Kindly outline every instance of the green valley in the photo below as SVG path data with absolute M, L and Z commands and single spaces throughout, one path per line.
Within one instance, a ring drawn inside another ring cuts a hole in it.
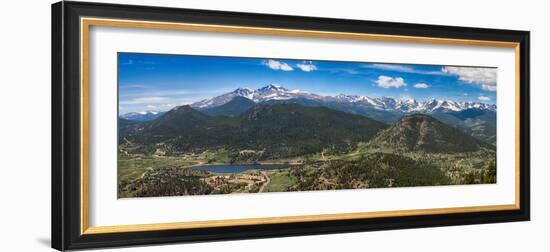
M 236 116 L 211 116 L 187 107 L 175 108 L 154 121 L 136 124 L 125 122 L 119 140 L 118 197 L 136 197 L 272 192 L 400 187 L 492 183 L 496 183 L 496 152 L 494 146 L 476 139 L 428 115 L 420 114 L 405 116 L 391 126 L 363 116 L 349 114 L 322 107 L 308 107 L 295 104 L 278 104 L 274 105 L 256 105 Z

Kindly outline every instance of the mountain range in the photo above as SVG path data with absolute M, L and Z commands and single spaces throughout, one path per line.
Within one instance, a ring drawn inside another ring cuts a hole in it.
M 174 108 L 155 120 L 142 123 L 121 135 L 121 139 L 144 146 L 162 146 L 167 150 L 173 152 L 200 152 L 211 149 L 249 150 L 257 155 L 256 159 L 291 157 L 307 154 L 320 152 L 326 149 L 340 152 L 345 150 L 350 151 L 360 142 L 366 142 L 373 138 L 380 130 L 386 128 L 387 125 L 364 116 L 355 115 L 323 107 L 312 107 L 295 104 L 258 104 L 235 117 L 219 116 L 210 116 L 187 105 Z
M 439 111 L 460 111 L 468 109 L 478 109 L 496 112 L 496 105 L 477 102 L 463 102 L 447 101 L 432 99 L 422 102 L 418 102 L 413 99 L 400 100 L 389 97 L 380 97 L 374 98 L 367 96 L 341 94 L 334 96 L 324 96 L 300 90 L 290 90 L 277 85 L 267 85 L 267 86 L 254 90 L 247 88 L 239 88 L 231 92 L 220 95 L 210 99 L 206 99 L 192 104 L 190 106 L 199 110 L 203 110 L 223 105 L 229 102 L 236 97 L 244 97 L 256 103 L 260 103 L 268 101 L 291 101 L 308 100 L 321 103 L 336 103 L 353 104 L 357 106 L 361 106 L 384 111 L 390 111 L 402 113 L 431 113 Z
M 315 104 L 338 108 L 338 106 L 344 110 L 350 110 L 359 114 L 363 111 L 371 109 L 402 114 L 415 113 L 458 112 L 465 110 L 474 110 L 496 112 L 496 105 L 477 102 L 460 102 L 444 100 L 431 99 L 421 102 L 411 99 L 397 99 L 390 97 L 374 97 L 355 95 L 348 95 L 342 94 L 334 96 L 324 96 L 300 90 L 290 90 L 277 85 L 269 85 L 255 90 L 247 88 L 239 88 L 233 91 L 215 97 L 190 104 L 191 107 L 201 111 L 207 111 L 211 109 L 228 103 L 237 97 L 245 98 L 255 103 L 262 103 L 267 102 L 274 103 L 278 102 L 306 103 L 311 105 Z M 156 119 L 164 113 L 159 111 L 146 111 L 144 112 L 129 112 L 120 116 L 125 119 L 139 121 L 148 121 Z M 380 121 L 394 122 L 397 119 L 390 119 L 384 118 Z
M 212 116 L 186 105 L 176 107 L 154 120 L 147 122 L 138 122 L 120 119 L 121 128 L 119 132 L 121 143 L 131 143 L 139 148 L 132 148 L 142 154 L 160 148 L 169 154 L 183 153 L 222 149 L 231 150 L 240 156 L 244 150 L 246 157 L 237 157 L 237 160 L 264 160 L 293 157 L 315 153 L 347 153 L 355 149 L 358 143 L 362 142 L 371 147 L 407 152 L 412 151 L 453 153 L 453 152 L 475 152 L 483 147 L 493 149 L 493 146 L 467 135 L 461 131 L 425 114 L 414 114 L 405 116 L 391 126 L 361 115 L 356 115 L 320 106 L 305 106 L 297 104 L 256 104 L 249 109 L 235 117 L 223 116 Z
M 301 90 L 291 90 L 275 85 L 268 85 L 259 89 L 239 88 L 231 92 L 190 104 L 190 107 L 207 115 L 216 116 L 236 117 L 258 104 L 298 104 L 311 107 L 324 107 L 352 114 L 365 116 L 387 124 L 394 124 L 404 116 L 415 114 L 427 114 L 446 124 L 459 129 L 468 135 L 492 144 L 496 144 L 496 105 L 477 102 L 460 102 L 431 99 L 421 102 L 411 99 L 402 100 L 389 97 L 378 97 L 374 98 L 369 96 L 349 95 L 324 96 Z M 122 119 L 141 122 L 151 121 L 161 117 L 165 112 L 148 111 L 144 112 L 134 112 L 121 115 Z

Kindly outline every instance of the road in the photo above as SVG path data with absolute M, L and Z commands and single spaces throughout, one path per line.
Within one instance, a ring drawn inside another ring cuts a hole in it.
M 262 175 L 264 175 L 265 179 L 266 177 L 266 182 L 261 186 L 258 192 L 260 193 L 264 191 L 265 187 L 271 182 L 270 178 L 266 173 L 265 171 L 261 171 Z

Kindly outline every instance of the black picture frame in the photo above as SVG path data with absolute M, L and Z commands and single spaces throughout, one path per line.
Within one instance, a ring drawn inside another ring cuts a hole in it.
M 528 31 L 521 31 L 414 24 L 277 15 L 141 6 L 94 3 L 86 3 L 65 1 L 52 4 L 52 184 L 52 217 L 52 247 L 59 250 L 66 250 L 165 243 L 245 239 L 382 230 L 521 221 L 528 221 L 530 217 L 530 126 L 529 43 L 530 35 Z M 80 84 L 80 21 L 80 17 L 93 17 L 207 24 L 341 32 L 477 40 L 487 40 L 519 43 L 519 85 L 519 126 L 519 174 L 519 209 L 511 210 L 407 216 L 329 221 L 318 221 L 205 228 L 90 234 L 81 234 L 81 172 L 78 168 L 81 162 L 80 139 Z

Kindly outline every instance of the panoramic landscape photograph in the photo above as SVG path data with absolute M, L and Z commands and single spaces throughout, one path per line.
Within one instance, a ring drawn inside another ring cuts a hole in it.
M 493 184 L 497 182 L 496 145 L 497 91 L 497 69 L 493 67 L 430 65 L 291 59 L 128 53 L 118 52 L 118 141 L 117 198 L 156 197 L 244 193 L 286 192 L 480 184 Z

